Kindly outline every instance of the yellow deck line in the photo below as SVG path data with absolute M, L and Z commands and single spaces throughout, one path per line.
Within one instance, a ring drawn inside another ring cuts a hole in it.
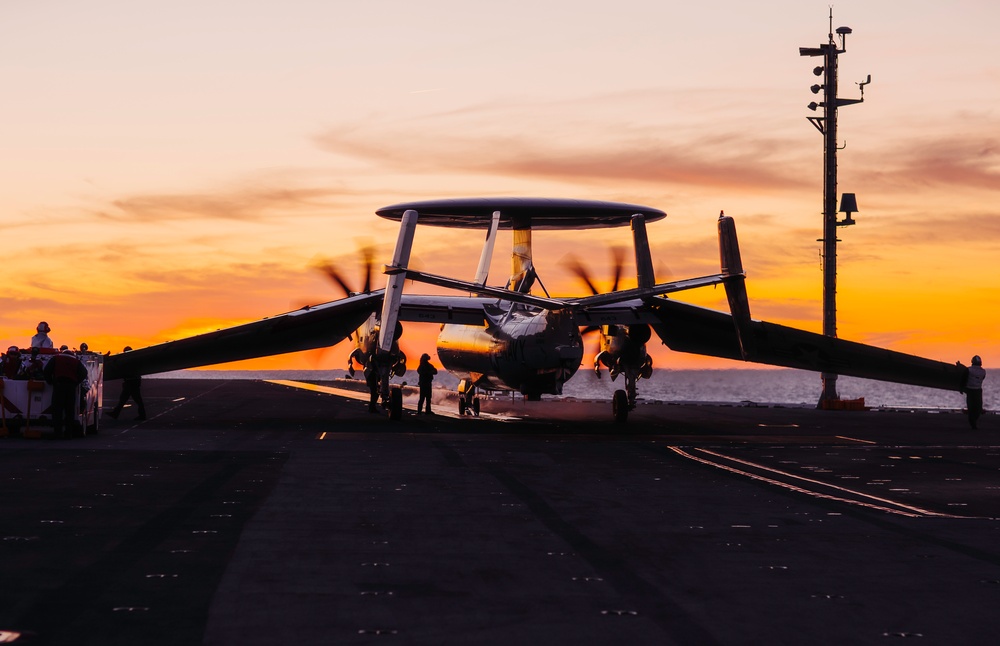
M 335 395 L 366 402 L 369 402 L 369 393 L 361 392 L 291 380 L 282 380 L 263 380 L 265 382 L 309 391 Z M 436 409 L 434 415 L 453 418 L 463 418 L 455 411 Z M 492 414 L 483 412 L 480 416 L 485 419 L 505 420 L 516 419 L 507 416 Z M 474 419 L 470 416 L 465 416 L 464 419 Z
M 367 402 L 369 399 L 369 394 L 345 389 L 336 388 L 297 381 L 289 380 L 264 380 L 264 382 L 316 392 L 336 395 Z

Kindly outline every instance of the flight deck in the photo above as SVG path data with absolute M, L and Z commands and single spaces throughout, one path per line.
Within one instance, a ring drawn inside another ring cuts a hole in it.
M 610 644 L 891 643 L 901 637 L 927 644 L 994 643 L 1000 620 L 1000 419 L 988 414 L 974 432 L 959 411 L 832 412 L 798 407 L 640 404 L 624 426 L 611 421 L 606 402 L 484 402 L 482 417 L 459 417 L 442 402 L 433 416 L 415 415 L 410 404 L 399 423 L 367 412 L 367 403 L 325 383 L 152 379 L 142 383 L 149 419 L 137 422 L 128 407 L 118 420 L 105 419 L 97 436 L 64 441 L 0 439 L 0 576 L 0 634 L 19 644 Z M 115 399 L 118 385 L 110 381 L 105 397 Z

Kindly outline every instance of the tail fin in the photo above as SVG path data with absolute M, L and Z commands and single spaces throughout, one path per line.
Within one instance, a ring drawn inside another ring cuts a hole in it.
M 534 280 L 534 271 L 532 259 L 531 240 L 531 228 L 516 228 L 512 229 L 513 237 L 511 276 L 507 286 L 509 290 L 528 293 Z
M 652 288 L 656 283 L 645 225 L 645 218 L 642 213 L 632 215 L 631 222 L 631 227 L 633 234 L 634 248 L 638 287 L 643 288 Z
M 379 350 L 384 353 L 390 353 L 398 335 L 397 327 L 400 305 L 406 276 L 405 272 L 390 274 L 387 279 L 380 320 L 380 331 Z M 409 263 L 418 215 L 417 210 L 406 210 L 401 219 L 400 230 L 392 261 L 392 267 L 406 267 Z M 384 383 L 384 389 L 387 393 L 388 383 L 387 379 Z
M 743 269 L 734 220 L 720 211 L 718 226 L 721 270 L 725 277 L 723 281 L 739 342 L 741 355 L 744 360 L 750 359 L 754 353 L 750 309 L 745 284 L 745 274 Z
M 491 223 L 488 229 L 480 260 L 475 277 L 474 282 L 481 285 L 486 285 L 487 281 L 495 243 L 497 231 L 501 214 L 500 211 L 494 211 L 491 218 Z

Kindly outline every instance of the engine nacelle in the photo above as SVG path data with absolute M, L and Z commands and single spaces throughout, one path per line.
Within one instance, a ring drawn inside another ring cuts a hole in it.
M 477 327 L 461 325 L 443 325 L 437 340 L 437 353 L 443 367 L 451 373 L 465 377 L 476 386 L 492 390 L 508 389 L 507 385 L 491 378 L 493 373 L 493 356 L 497 340 L 488 332 L 486 327 Z

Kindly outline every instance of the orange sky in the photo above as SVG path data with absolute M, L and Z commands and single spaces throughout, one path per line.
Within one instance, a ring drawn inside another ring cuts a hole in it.
M 397 228 L 373 215 L 378 207 L 405 200 L 476 195 L 532 195 L 637 202 L 664 209 L 669 218 L 650 226 L 655 264 L 663 277 L 681 278 L 718 271 L 715 220 L 721 208 L 737 219 L 754 316 L 819 331 L 821 290 L 822 138 L 806 120 L 816 59 L 799 58 L 797 48 L 826 42 L 828 4 L 787 0 L 757 4 L 715 1 L 682 8 L 659 2 L 509 2 L 500 13 L 464 2 L 372 3 L 184 1 L 142 7 L 123 0 L 84 3 L 7 3 L 0 14 L 0 70 L 5 86 L 0 137 L 0 211 L 6 235 L 0 343 L 26 345 L 38 320 L 49 321 L 55 342 L 119 351 L 255 319 L 339 296 L 309 264 L 323 256 L 354 273 L 358 245 L 374 244 L 381 265 L 391 253 Z M 840 62 L 841 97 L 857 97 L 856 82 L 872 74 L 865 103 L 840 110 L 840 190 L 858 195 L 858 226 L 841 231 L 839 301 L 840 336 L 949 361 L 981 354 L 987 367 L 1000 364 L 1000 290 L 993 271 L 1000 246 L 1000 65 L 991 49 L 1000 9 L 992 2 L 855 2 L 836 2 L 834 24 L 854 28 Z M 580 289 L 564 266 L 568 252 L 592 260 L 596 277 L 609 275 L 608 244 L 629 244 L 628 229 L 591 232 L 538 232 L 535 262 L 548 289 L 566 294 Z M 426 271 L 468 278 L 474 273 L 482 234 L 421 228 L 413 252 Z M 330 351 L 278 356 L 253 367 L 342 368 L 348 351 L 344 344 Z M 657 367 L 745 366 L 657 350 Z M 403 345 L 413 357 L 432 347 L 435 328 L 409 327 Z M 678 298 L 724 309 L 722 290 L 705 289 Z M 502 283 L 509 265 L 507 237 L 497 246 L 492 277 Z

